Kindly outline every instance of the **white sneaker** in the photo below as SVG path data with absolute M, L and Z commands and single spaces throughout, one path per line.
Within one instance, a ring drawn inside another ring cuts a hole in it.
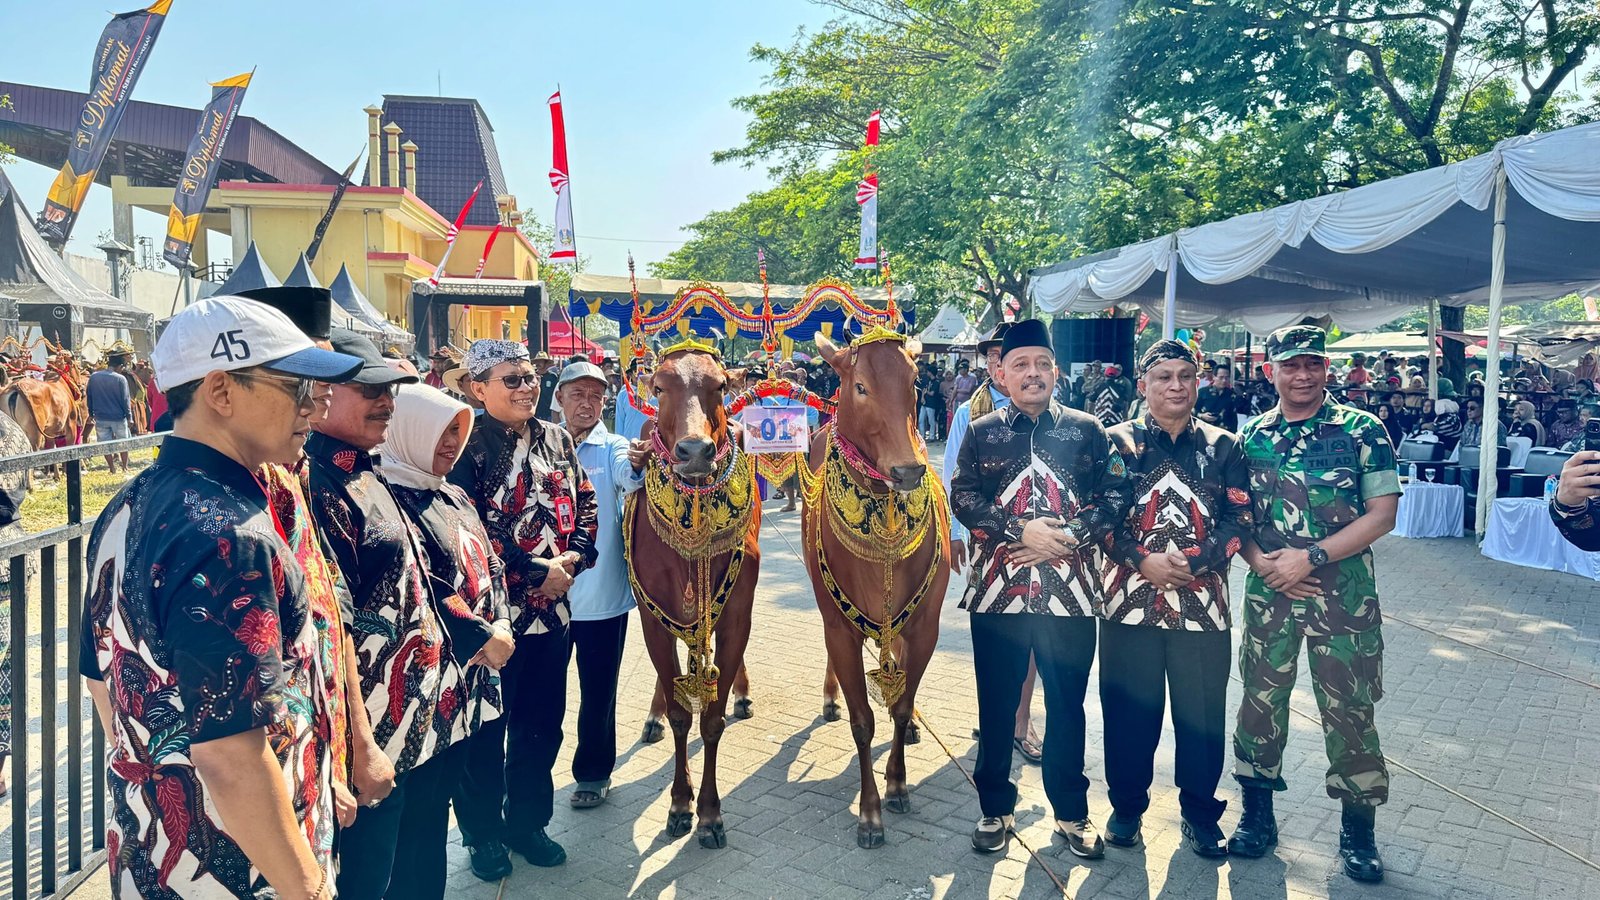
M 997 817 L 982 817 L 972 833 L 972 844 L 975 850 L 987 853 L 1001 851 L 1007 847 L 1009 836 L 1014 820 L 1012 815 Z
M 1092 821 L 1088 819 L 1073 821 L 1056 819 L 1055 829 L 1066 838 L 1068 848 L 1074 855 L 1087 859 L 1098 859 L 1104 856 L 1104 842 Z

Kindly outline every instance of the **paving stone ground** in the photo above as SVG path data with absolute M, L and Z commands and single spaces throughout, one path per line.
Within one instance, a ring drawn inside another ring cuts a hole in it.
M 1381 886 L 1358 885 L 1341 874 L 1337 859 L 1338 806 L 1321 790 L 1326 758 L 1303 663 L 1284 770 L 1291 789 L 1277 799 L 1282 842 L 1268 858 L 1209 863 L 1181 848 L 1169 729 L 1164 734 L 1142 848 L 1108 848 L 1104 861 L 1079 862 L 1052 833 L 1038 768 L 1019 764 L 1018 834 L 1006 855 L 978 855 L 968 842 L 979 809 L 964 773 L 974 765 L 976 706 L 966 614 L 956 609 L 959 578 L 946 599 L 939 648 L 916 699 L 929 726 L 922 743 L 906 750 L 914 810 L 904 815 L 886 814 L 887 844 L 870 852 L 855 845 L 858 769 L 848 722 L 823 723 L 819 714 L 824 653 L 818 615 L 799 556 L 799 517 L 769 504 L 762 534 L 762 570 L 748 660 L 756 704 L 755 719 L 731 722 L 721 742 L 720 766 L 727 848 L 706 851 L 690 836 L 671 841 L 664 835 L 672 760 L 671 742 L 636 744 L 655 679 L 635 624 L 629 636 L 619 695 L 620 762 L 608 804 L 582 812 L 567 808 L 577 685 L 572 675 L 567 736 L 556 771 L 558 805 L 550 832 L 570 853 L 566 866 L 542 871 L 521 863 L 503 885 L 477 882 L 459 845 L 451 845 L 449 897 L 868 898 L 890 900 L 1059 896 L 1046 865 L 1080 898 L 1559 898 L 1600 897 L 1600 870 L 1575 858 L 1600 859 L 1600 586 L 1572 576 L 1514 567 L 1484 559 L 1470 540 L 1415 541 L 1389 537 L 1378 545 L 1379 584 L 1386 613 L 1385 696 L 1377 720 L 1393 767 L 1392 802 L 1379 812 L 1378 833 L 1390 875 Z M 1091 679 L 1087 702 L 1091 814 L 1102 824 L 1107 814 L 1097 680 Z M 1219 793 L 1231 802 L 1222 825 L 1230 833 L 1238 818 L 1237 785 L 1225 777 Z M 874 760 L 880 781 L 888 734 L 881 715 Z M 698 741 L 691 742 L 691 770 L 697 779 L 702 767 Z M 102 876 L 75 896 L 105 896 Z M 1041 700 L 1035 698 L 1036 724 L 1048 731 Z M 1234 592 L 1241 596 L 1242 567 L 1235 566 Z M 1237 683 L 1230 685 L 1230 709 L 1238 707 Z

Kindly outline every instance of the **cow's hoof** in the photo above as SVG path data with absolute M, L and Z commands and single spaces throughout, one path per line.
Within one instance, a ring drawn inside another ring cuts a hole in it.
M 726 839 L 724 826 L 720 821 L 700 826 L 697 831 L 698 842 L 702 848 L 711 849 L 720 849 L 726 847 Z
M 650 744 L 662 741 L 665 733 L 664 724 L 658 719 L 650 718 L 645 721 L 640 740 L 643 743 Z
M 896 793 L 890 793 L 883 797 L 883 808 L 893 813 L 902 814 L 911 812 L 911 803 L 908 791 Z
M 921 738 L 921 731 L 919 726 L 914 722 L 908 722 L 905 730 L 903 742 L 906 745 L 911 745 L 920 744 Z
M 885 839 L 885 833 L 882 826 L 863 823 L 858 825 L 857 834 L 857 842 L 859 847 L 863 849 L 876 849 L 883 846 Z
M 829 722 L 839 721 L 841 718 L 841 711 L 838 702 L 834 700 L 825 700 L 822 710 L 822 717 L 824 721 Z
M 689 833 L 693 828 L 693 813 L 687 812 L 669 812 L 667 827 L 667 832 L 670 837 L 675 838 L 681 837 Z
M 733 708 L 733 717 L 736 719 L 749 719 L 753 717 L 753 701 L 747 697 L 742 697 L 735 700 Z

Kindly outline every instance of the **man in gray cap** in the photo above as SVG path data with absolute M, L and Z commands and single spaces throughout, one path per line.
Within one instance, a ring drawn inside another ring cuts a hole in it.
M 580 701 L 572 773 L 576 785 L 570 800 L 572 808 L 591 808 L 605 803 L 616 758 L 616 693 L 629 616 L 634 603 L 626 573 L 621 534 L 622 499 L 640 487 L 648 442 L 632 442 L 609 431 L 601 419 L 607 392 L 606 373 L 590 362 L 577 360 L 561 370 L 554 395 L 566 429 L 576 446 L 578 457 L 593 487 L 598 511 L 595 566 L 569 589 L 571 646 L 577 658 Z

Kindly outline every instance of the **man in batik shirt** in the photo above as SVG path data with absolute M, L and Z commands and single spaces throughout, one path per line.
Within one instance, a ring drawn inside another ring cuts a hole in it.
M 545 833 L 553 811 L 553 768 L 562 738 L 571 637 L 568 591 L 574 579 L 596 563 L 597 511 L 596 495 L 567 430 L 534 417 L 541 384 L 525 345 L 509 341 L 478 340 L 466 356 L 467 386 L 486 408 L 469 438 L 465 454 L 448 476 L 476 505 L 496 555 L 503 560 L 517 648 L 501 674 L 506 712 L 467 740 L 466 770 L 456 797 L 456 812 L 476 876 L 496 881 L 510 870 L 507 846 L 538 867 L 563 864 L 566 851 Z
M 114 895 L 159 898 L 332 897 L 329 845 L 333 825 L 329 748 L 318 732 L 325 682 L 304 578 L 256 473 L 264 464 L 298 454 L 312 413 L 312 380 L 338 381 L 351 376 L 360 361 L 315 347 L 282 313 L 236 296 L 197 301 L 171 320 L 153 354 L 156 376 L 168 398 L 176 423 L 155 464 L 131 480 L 103 511 L 90 538 L 80 666 L 109 738 L 108 785 L 112 808 L 106 848 Z
M 1109 438 L 1126 463 L 1133 482 L 1133 502 L 1113 536 L 1104 570 L 1105 598 L 1100 629 L 1100 688 L 1106 740 L 1106 775 L 1113 812 L 1105 830 L 1108 843 L 1129 848 L 1138 845 L 1169 688 L 1176 741 L 1175 760 L 1184 840 L 1194 853 L 1212 858 L 1226 855 L 1226 840 L 1217 823 L 1226 804 L 1214 796 L 1224 765 L 1231 616 L 1227 580 L 1229 564 L 1250 531 L 1251 513 L 1247 469 L 1235 434 L 1195 418 L 1198 361 L 1187 343 L 1162 339 L 1140 357 L 1138 389 L 1148 404 L 1147 414 L 1109 429 Z
M 976 420 L 960 447 L 952 489 L 952 509 L 972 535 L 971 569 L 961 607 L 969 610 L 979 710 L 979 754 L 974 773 L 982 814 L 971 840 L 980 853 L 1005 849 L 1018 793 L 1010 777 L 1014 719 L 1031 652 L 1044 685 L 1048 722 L 1042 760 L 1045 789 L 1060 831 L 1074 854 L 1090 859 L 1103 855 L 1103 842 L 1088 817 L 1083 700 L 1097 640 L 1094 613 L 1101 601 L 1098 547 L 1122 518 L 1129 502 L 1126 468 L 1097 420 L 1052 401 L 1057 372 L 1046 326 L 1036 319 L 1016 323 L 1005 335 L 998 375 L 1008 389 L 1012 405 Z
M 353 381 L 335 387 L 330 411 L 307 443 L 314 515 L 348 585 L 353 605 L 344 617 L 354 645 L 360 706 L 352 706 L 353 762 L 359 772 L 377 751 L 392 765 L 396 787 L 386 798 L 357 795 L 363 806 L 340 838 L 338 890 L 342 899 L 412 896 L 419 886 L 443 881 L 443 863 L 427 840 L 433 823 L 448 816 L 448 799 L 459 777 L 460 756 L 452 746 L 465 735 L 465 723 L 452 712 L 466 702 L 462 666 L 468 660 L 455 658 L 444 615 L 474 619 L 470 610 L 453 610 L 433 595 L 421 540 L 375 468 L 372 450 L 385 439 L 399 384 L 418 382 L 418 377 L 389 365 L 369 339 L 343 328 L 333 330 L 333 347 L 364 361 Z
M 1328 362 L 1322 328 L 1294 326 L 1273 332 L 1267 343 L 1268 373 L 1280 397 L 1277 406 L 1246 424 L 1240 437 L 1249 467 L 1256 533 L 1242 550 L 1252 569 L 1246 580 L 1245 621 L 1239 664 L 1244 693 L 1234 738 L 1235 774 L 1243 788 L 1243 817 L 1228 847 L 1233 855 L 1262 856 L 1277 840 L 1271 794 L 1287 789 L 1282 776 L 1283 754 L 1289 728 L 1289 706 L 1302 640 L 1308 648 L 1313 687 L 1321 714 L 1328 759 L 1326 791 L 1343 806 L 1340 851 L 1346 875 L 1361 881 L 1381 881 L 1384 866 L 1374 838 L 1375 810 L 1388 799 L 1389 779 L 1374 720 L 1374 705 L 1382 696 L 1382 640 L 1372 543 L 1392 529 L 1400 492 L 1395 455 L 1382 423 L 1371 414 L 1336 403 L 1326 390 Z

